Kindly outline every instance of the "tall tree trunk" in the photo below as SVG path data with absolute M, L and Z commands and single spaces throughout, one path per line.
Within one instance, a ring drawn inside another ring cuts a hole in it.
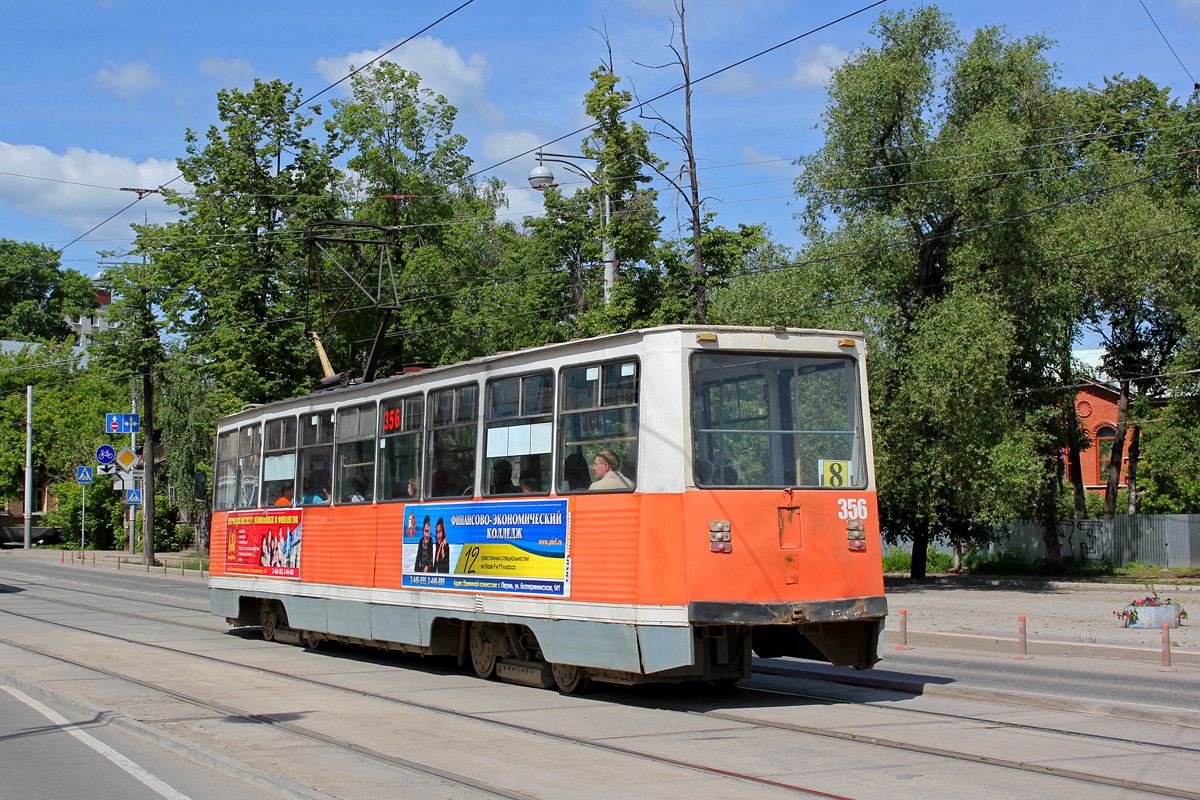
M 926 576 L 926 570 L 927 552 L 929 545 L 929 538 L 927 530 L 922 530 L 921 532 L 913 534 L 911 564 L 911 570 L 910 574 L 913 579 L 924 579 Z
M 1041 512 L 1041 519 L 1046 547 L 1046 568 L 1052 572 L 1060 572 L 1062 565 L 1062 557 L 1061 540 L 1058 529 L 1058 515 L 1057 511 L 1059 487 L 1062 475 L 1062 459 L 1055 458 L 1048 463 L 1049 468 L 1046 475 Z
M 1126 378 L 1119 381 L 1119 397 L 1116 429 L 1109 461 L 1103 512 L 1104 520 L 1110 520 L 1115 516 L 1117 497 L 1121 475 L 1129 413 L 1130 383 Z
M 707 277 L 702 251 L 702 209 L 699 196 L 698 181 L 691 117 L 692 85 L 690 79 L 690 62 L 686 36 L 684 0 L 678 0 L 677 8 L 681 45 L 681 64 L 683 73 L 685 114 L 684 127 L 684 149 L 690 185 L 690 198 L 688 202 L 691 219 L 694 279 L 695 283 L 695 306 L 698 324 L 707 324 Z
M 1129 463 L 1127 476 L 1128 500 L 1127 513 L 1132 515 L 1137 513 L 1137 481 L 1136 476 L 1138 461 L 1140 454 L 1140 427 L 1136 424 L 1131 426 L 1129 453 Z

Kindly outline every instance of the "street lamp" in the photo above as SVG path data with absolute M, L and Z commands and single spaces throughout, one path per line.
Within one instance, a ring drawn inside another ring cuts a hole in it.
M 531 170 L 528 180 L 532 188 L 541 191 L 556 185 L 552 170 L 544 163 L 549 161 L 563 164 L 568 171 L 586 179 L 594 186 L 601 186 L 593 175 L 569 160 L 590 160 L 583 156 L 553 153 L 545 153 L 539 148 L 537 152 L 538 165 Z M 604 299 L 606 303 L 610 301 L 612 290 L 616 280 L 617 266 L 617 259 L 614 245 L 610 237 L 609 226 L 611 218 L 609 195 L 605 189 L 603 194 L 604 212 L 603 220 L 604 232 L 602 239 L 602 260 L 604 267 Z

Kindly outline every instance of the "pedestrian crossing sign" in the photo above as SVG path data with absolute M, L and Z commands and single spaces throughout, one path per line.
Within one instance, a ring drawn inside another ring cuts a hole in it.
M 77 469 L 77 477 L 76 479 L 78 483 L 84 484 L 93 482 L 92 469 L 90 466 L 79 466 Z
M 125 504 L 136 505 L 142 503 L 141 496 L 142 492 L 138 489 L 127 489 L 125 495 Z

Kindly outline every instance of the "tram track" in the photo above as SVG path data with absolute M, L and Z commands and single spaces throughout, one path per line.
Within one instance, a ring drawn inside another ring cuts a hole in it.
M 853 701 L 856 707 L 867 707 L 891 714 L 906 714 L 1001 727 L 1009 729 L 1066 736 L 1109 743 L 1142 746 L 1200 755 L 1200 747 L 1195 747 L 1080 731 L 1021 723 L 987 717 L 964 715 L 923 709 L 905 708 L 868 701 Z M 742 691 L 778 695 L 832 704 L 848 702 L 838 697 L 808 692 L 787 691 L 739 685 L 736 691 Z M 132 612 L 104 609 L 106 613 L 208 632 L 222 632 L 229 629 L 224 626 L 207 626 L 149 616 Z M 38 600 L 89 610 L 98 610 L 93 606 L 34 594 Z M 161 604 L 166 607 L 201 612 L 205 610 L 166 604 Z M 769 670 L 766 674 L 794 675 Z M 757 724 L 770 724 L 761 720 L 752 720 Z M 796 677 L 812 677 L 805 675 Z
M 5 613 L 76 631 L 243 669 L 247 669 L 337 692 L 344 692 L 440 714 L 449 714 L 461 719 L 501 726 L 511 731 L 540 736 L 629 756 L 815 796 L 835 796 L 804 787 L 718 769 L 712 766 L 668 758 L 664 756 L 437 706 L 365 691 L 340 684 L 296 675 L 153 643 L 149 643 L 0 608 Z M 727 722 L 843 741 L 1061 778 L 1069 780 L 1172 797 L 1200 799 L 1200 794 L 1180 789 L 960 751 L 846 732 L 833 729 L 779 722 L 723 711 L 697 711 L 683 705 L 665 708 L 659 704 L 654 707 L 677 712 L 698 714 Z M 1191 753 L 1200 752 L 1196 748 L 1013 723 L 991 719 L 909 709 L 895 709 L 872 704 L 863 704 L 884 712 L 905 712 L 941 716 L 960 721 L 1130 745 Z M 27 595 L 31 599 L 184 627 L 214 633 L 218 629 L 124 611 L 119 611 L 38 595 Z M 223 707 L 221 713 L 234 713 L 254 722 L 267 722 L 282 730 L 297 728 L 297 735 L 305 736 L 303 729 L 290 723 L 256 719 L 254 715 Z M 836 698 L 797 692 L 777 692 L 784 695 L 827 702 L 838 702 Z M 167 689 L 166 694 L 203 706 L 207 703 L 201 698 L 183 697 L 180 693 Z M 160 692 L 165 689 L 134 679 L 136 683 Z M 29 650 L 28 646 L 0 638 L 6 644 Z M 766 691 L 749 687 L 739 687 L 739 691 Z M 42 653 L 47 657 L 72 662 L 49 653 Z M 89 665 L 80 664 L 84 669 L 95 669 Z
M 174 648 L 40 618 L 7 609 L 0 609 L 1 613 L 125 643 L 132 644 L 319 687 L 469 721 L 500 727 L 512 732 L 545 738 L 607 752 L 809 796 L 840 800 L 852 800 L 844 796 L 806 787 L 598 741 L 505 721 L 467 712 L 399 698 L 258 666 Z M 109 677 L 128 682 L 204 709 L 269 727 L 378 761 L 431 775 L 496 796 L 529 799 L 531 795 L 498 787 L 493 791 L 465 775 L 461 780 L 452 773 L 331 737 L 298 725 L 203 698 L 50 652 L 38 647 L 0 636 L 0 643 Z

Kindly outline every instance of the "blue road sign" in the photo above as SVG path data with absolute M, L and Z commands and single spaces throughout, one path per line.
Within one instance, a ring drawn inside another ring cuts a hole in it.
M 96 450 L 96 459 L 99 464 L 109 464 L 113 462 L 116 456 L 116 452 L 114 448 L 108 445 L 103 445 Z
M 79 466 L 77 469 L 77 475 L 76 479 L 78 483 L 84 484 L 93 482 L 92 468 L 89 466 Z
M 140 433 L 140 414 L 121 414 L 111 413 L 106 415 L 106 431 L 110 433 Z
M 135 489 L 128 489 L 125 494 L 125 504 L 141 504 L 141 490 Z

